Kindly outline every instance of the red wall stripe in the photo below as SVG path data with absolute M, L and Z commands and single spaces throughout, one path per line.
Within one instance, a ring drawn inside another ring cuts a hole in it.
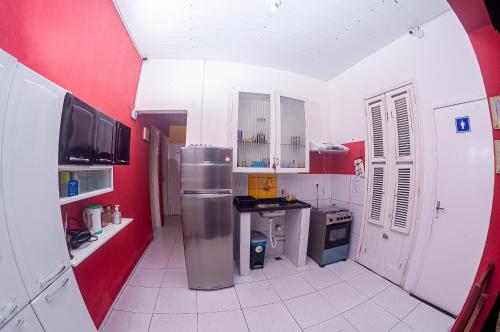
M 81 209 L 89 203 L 120 204 L 124 217 L 134 217 L 135 221 L 102 247 L 96 253 L 75 269 L 75 274 L 85 302 L 96 326 L 100 325 L 113 301 L 144 249 L 152 238 L 148 182 L 148 144 L 141 139 L 142 123 L 130 120 L 130 111 L 134 104 L 141 64 L 141 60 L 111 0 L 49 0 L 45 1 L 29 0 L 0 0 L 0 48 L 17 57 L 19 61 L 61 86 L 69 90 L 95 107 L 132 128 L 131 151 L 131 165 L 114 167 L 114 192 L 64 206 L 63 212 L 68 211 L 70 215 L 81 218 Z

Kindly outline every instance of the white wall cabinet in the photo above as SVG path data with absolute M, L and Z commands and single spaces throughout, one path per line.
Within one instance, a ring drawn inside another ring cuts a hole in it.
M 58 147 L 59 127 L 65 90 L 22 65 L 18 63 L 11 86 L 5 119 L 2 153 L 2 173 L 6 220 L 15 257 L 23 281 L 30 298 L 34 298 L 39 294 L 70 266 L 69 256 L 66 246 L 59 205 L 58 176 Z
M 95 328 L 81 296 L 74 274 L 72 269 L 69 269 L 56 281 L 52 284 L 32 302 L 32 306 L 44 329 L 51 332 L 94 332 Z
M 233 99 L 233 144 L 234 148 L 233 163 L 234 172 L 257 173 L 296 173 L 309 172 L 309 146 L 306 119 L 307 102 L 303 99 L 290 97 L 273 92 L 259 92 L 235 91 Z
M 9 321 L 4 327 L 0 329 L 0 332 L 44 332 L 44 331 L 31 306 L 27 305 L 25 308 Z
M 13 254 L 8 232 L 4 211 L 4 207 L 3 192 L 0 191 L 0 287 L 0 327 L 4 324 L 25 306 L 29 301 L 28 297 L 17 268 Z M 2 146 L 3 130 L 7 104 L 8 95 L 16 67 L 17 60 L 13 57 L 0 50 L 0 147 Z M 5 162 L 0 155 L 0 166 Z

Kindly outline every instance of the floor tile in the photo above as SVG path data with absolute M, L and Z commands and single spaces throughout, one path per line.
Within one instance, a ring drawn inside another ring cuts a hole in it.
M 162 283 L 163 277 L 166 269 L 146 268 L 138 267 L 133 274 L 128 283 L 128 284 L 132 286 L 151 287 L 160 287 Z
M 274 259 L 274 257 L 270 257 L 265 259 L 263 271 L 266 277 L 266 278 L 270 279 L 283 277 L 295 274 L 297 273 L 290 263 L 285 259 L 279 260 Z
M 196 305 L 196 291 L 185 288 L 161 288 L 159 294 L 157 302 L 154 311 L 156 313 L 196 313 L 197 310 Z
M 398 287 L 392 286 L 379 294 L 372 299 L 376 303 L 382 307 L 387 311 L 395 316 L 399 319 L 402 319 L 408 315 L 420 302 L 420 301 L 410 295 Z
M 171 253 L 173 249 L 173 244 L 159 243 L 152 243 L 148 248 L 147 253 L 150 254 L 166 255 L 170 256 Z
M 296 267 L 291 263 L 290 263 L 297 273 L 299 273 L 311 270 L 312 269 L 319 268 L 319 265 L 313 260 L 309 257 L 307 255 L 306 259 L 306 263 L 304 266 L 300 267 Z
M 282 300 L 286 300 L 314 292 L 314 290 L 299 274 L 295 274 L 290 276 L 270 280 L 271 284 Z
M 197 332 L 197 314 L 153 314 L 150 327 L 149 332 Z
M 245 309 L 243 310 L 250 332 L 285 332 L 302 331 L 282 302 L 272 304 Z
M 343 316 L 345 318 L 361 332 L 384 332 L 389 331 L 400 321 L 395 317 L 388 313 L 378 305 L 371 301 L 366 301 L 360 305 L 344 313 Z
M 454 321 L 452 318 L 425 304 L 421 303 L 402 321 L 405 323 L 416 331 L 437 332 L 442 332 L 449 331 L 450 327 L 453 325 Z
M 340 283 L 320 291 L 319 294 L 338 311 L 341 313 L 346 311 L 358 305 L 367 300 L 367 298 L 356 290 L 350 286 L 345 282 Z
M 102 331 L 103 332 L 148 332 L 148 330 L 152 314 L 141 313 L 127 312 L 123 311 L 113 310 L 110 315 Z
M 390 282 L 379 276 L 370 271 L 369 271 L 362 274 L 352 278 L 347 281 L 350 285 L 364 295 L 370 298 L 388 288 L 392 285 Z
M 161 286 L 162 287 L 182 287 L 187 288 L 188 286 L 187 276 L 186 271 L 185 269 L 166 269 L 165 272 Z
M 366 271 L 365 269 L 360 266 L 360 265 L 349 260 L 345 260 L 347 261 L 342 261 L 331 264 L 326 266 L 330 271 L 334 272 L 337 276 L 343 280 L 346 280 L 356 276 Z
M 154 308 L 156 300 L 158 296 L 158 289 L 156 288 L 134 287 L 132 286 L 126 286 L 122 294 L 116 304 L 115 309 L 119 310 L 135 312 L 144 313 L 153 313 Z
M 241 310 L 237 310 L 235 311 L 231 311 L 212 313 L 203 313 L 198 315 L 198 332 L 247 332 L 248 330 L 244 316 Z
M 206 291 L 197 291 L 197 308 L 199 313 L 219 312 L 221 311 L 240 310 L 240 305 L 236 293 L 233 287 L 227 288 L 218 290 Z
M 256 269 L 254 270 L 250 270 L 250 275 L 246 276 L 241 276 L 237 270 L 235 272 L 235 282 L 236 284 L 243 283 L 259 281 L 266 280 L 266 276 L 264 274 L 262 269 Z
M 183 251 L 179 251 L 174 249 L 171 255 L 167 265 L 168 268 L 185 268 L 186 266 L 184 253 Z
M 405 323 L 404 322 L 400 322 L 394 327 L 389 331 L 392 332 L 413 332 L 414 330 L 409 326 Z
M 285 302 L 285 304 L 292 315 L 298 323 L 303 329 L 330 319 L 339 313 L 317 293 L 313 293 L 307 295 L 292 299 Z
M 324 322 L 306 329 L 304 330 L 307 332 L 358 332 L 358 330 L 351 325 L 346 319 L 341 316 L 336 317 Z
M 140 267 L 147 268 L 166 268 L 169 260 L 169 255 L 155 254 L 146 254 L 142 259 L 139 264 Z
M 317 290 L 320 290 L 338 283 L 342 281 L 339 277 L 325 268 L 316 268 L 309 270 L 300 274 L 311 286 Z
M 241 305 L 244 308 L 252 307 L 261 305 L 268 304 L 281 301 L 278 295 L 275 291 L 270 283 L 266 280 L 267 281 L 261 281 L 255 282 L 236 285 L 235 289 Z

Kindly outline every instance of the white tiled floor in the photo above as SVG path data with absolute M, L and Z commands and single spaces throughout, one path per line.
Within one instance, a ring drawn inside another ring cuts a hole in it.
M 250 276 L 241 277 L 235 273 L 235 287 L 214 291 L 196 291 L 188 289 L 179 219 L 173 218 L 159 231 L 123 289 L 101 331 L 106 332 L 137 332 L 148 331 L 203 332 L 286 331 L 329 332 L 342 331 L 346 332 L 355 331 L 407 331 L 444 332 L 449 330 L 453 322 L 451 318 L 410 296 L 402 290 L 358 264 L 351 261 L 340 262 L 321 268 L 310 259 L 304 268 L 297 269 L 287 260 L 267 259 L 263 270 L 254 270 Z

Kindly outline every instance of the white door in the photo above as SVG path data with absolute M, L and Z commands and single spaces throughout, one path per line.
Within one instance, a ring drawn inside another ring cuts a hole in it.
M 162 217 L 168 216 L 168 183 L 167 179 L 168 173 L 168 136 L 162 135 L 161 147 L 162 151 L 161 158 L 161 176 L 162 206 L 162 210 L 164 215 Z
M 482 100 L 435 109 L 434 114 L 436 133 L 437 168 L 436 179 L 436 194 L 435 217 L 429 233 L 427 250 L 414 294 L 435 305 L 453 314 L 458 314 L 472 285 L 483 250 L 490 219 L 493 192 L 494 170 L 491 123 L 487 100 Z M 466 116 L 470 118 L 470 132 L 457 133 L 454 119 Z
M 185 145 L 179 144 L 169 144 L 168 147 L 168 208 L 168 215 L 181 215 L 181 198 L 180 193 L 181 189 L 180 178 L 180 149 Z
M 160 136 L 159 131 L 156 127 L 152 126 L 151 128 L 150 143 L 149 171 L 150 187 L 150 200 L 152 221 L 153 229 L 157 227 L 161 227 L 161 213 L 160 209 L 159 186 L 159 142 Z
M 2 328 L 0 328 L 0 332 L 44 332 L 42 327 L 31 306 L 27 305 L 25 308 L 14 317 Z
M 0 190 L 0 287 L 0 327 L 5 323 L 27 304 L 29 300 L 17 268 L 13 254 L 6 223 L 3 199 L 3 192 Z M 16 59 L 0 50 L 0 149 L 2 145 L 3 132 L 8 96 L 16 66 Z M 4 163 L 0 154 L 0 165 Z
M 415 163 L 416 158 L 414 108 L 414 104 L 411 86 L 405 86 L 367 101 L 367 113 L 369 121 L 369 144 L 368 193 L 366 219 L 359 258 L 359 262 L 365 265 L 380 275 L 397 284 L 402 284 L 411 246 L 412 224 L 416 218 L 417 184 L 417 177 Z
M 74 276 L 73 270 L 69 269 L 48 288 L 35 299 L 31 304 L 35 312 L 45 331 L 56 332 L 95 332 L 96 329 L 87 310 Z
M 9 97 L 5 122 L 2 155 L 2 168 L 3 190 L 7 223 L 15 257 L 25 286 L 32 300 L 71 265 L 66 245 L 59 203 L 58 172 L 58 150 L 59 128 L 64 97 L 66 92 L 58 86 L 22 65 L 18 63 Z

